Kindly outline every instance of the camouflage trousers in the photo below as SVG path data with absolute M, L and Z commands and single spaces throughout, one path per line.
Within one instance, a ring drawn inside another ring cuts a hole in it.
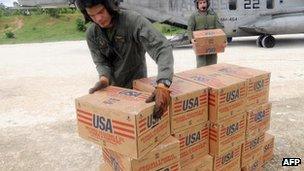
M 204 55 L 196 56 L 197 69 L 198 68 L 204 66 L 213 65 L 211 64 L 216 64 L 217 62 L 217 54 L 211 54 L 209 55 Z

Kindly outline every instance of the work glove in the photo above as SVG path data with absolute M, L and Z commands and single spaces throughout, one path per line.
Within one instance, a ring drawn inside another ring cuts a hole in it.
M 151 96 L 147 99 L 146 98 L 146 103 L 149 103 L 155 101 L 155 106 L 153 112 L 153 118 L 161 118 L 164 113 L 165 112 L 167 111 L 169 103 L 170 103 L 170 89 L 163 85 L 157 85 L 155 88 L 155 89 Z
M 89 89 L 89 94 L 93 94 L 94 92 L 105 88 L 109 86 L 109 79 L 107 77 L 103 76 L 101 76 L 99 81 L 95 83 L 97 84 L 93 85 L 95 86 Z

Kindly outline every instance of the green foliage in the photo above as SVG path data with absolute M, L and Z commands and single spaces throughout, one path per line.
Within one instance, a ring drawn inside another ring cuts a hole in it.
M 8 40 L 9 39 L 15 38 L 15 34 L 11 31 L 7 31 L 6 33 L 5 31 L 5 36 Z
M 45 13 L 45 10 L 39 7 L 36 8 L 29 11 L 31 12 L 35 15 L 41 15 Z
M 87 28 L 85 24 L 85 21 L 79 18 L 77 18 L 76 21 L 77 30 L 80 31 L 85 32 Z
M 80 40 L 85 40 L 85 28 L 89 28 L 89 24 L 85 25 L 82 16 L 82 14 L 78 11 L 72 14 L 61 14 L 59 18 L 55 19 L 47 14 L 42 8 L 37 8 L 30 11 L 32 15 L 26 16 L 23 15 L 19 16 L 3 16 L 0 20 L 0 44 L 30 43 L 35 42 L 48 42 L 57 41 Z M 180 33 L 184 31 L 182 29 L 163 24 L 158 23 L 154 23 L 153 26 L 164 34 L 167 35 L 172 35 Z M 8 39 L 5 33 L 11 31 L 14 35 L 15 39 Z M 35 15 L 40 12 L 42 12 L 42 15 Z
M 55 18 L 59 18 L 60 17 L 59 13 L 60 9 L 50 8 L 52 9 L 47 9 L 47 14 L 51 17 Z
M 76 30 L 75 22 L 77 18 L 81 18 L 81 14 L 74 13 L 76 14 L 69 14 L 61 15 L 59 19 L 55 19 L 46 14 L 41 15 L 21 16 L 12 16 L 0 18 L 0 44 L 10 44 L 22 43 L 45 42 L 61 41 L 78 40 L 85 40 L 85 33 Z M 15 35 L 16 39 L 6 39 L 5 34 L 7 30 L 11 30 Z M 9 29 L 4 29 L 5 24 L 9 25 Z M 17 27 L 18 23 L 22 23 L 21 27 Z
M 76 9 L 74 8 L 61 8 L 59 13 L 62 14 L 74 14 L 76 11 Z
M 184 31 L 183 29 L 176 27 L 165 24 L 157 23 L 155 23 L 153 24 L 156 29 L 162 32 L 162 34 L 169 35 L 174 35 L 183 33 Z

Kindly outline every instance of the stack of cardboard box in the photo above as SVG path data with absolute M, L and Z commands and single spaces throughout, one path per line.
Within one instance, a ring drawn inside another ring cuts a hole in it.
M 210 132 L 210 154 L 213 158 L 214 163 L 213 170 L 240 170 L 241 146 L 245 140 L 245 117 L 246 92 L 245 90 L 246 86 L 245 81 L 240 79 L 217 72 L 204 67 L 200 68 L 175 74 L 180 78 L 194 82 L 200 85 L 209 87 L 209 110 Z
M 191 171 L 225 170 L 230 171 L 241 170 L 261 170 L 263 164 L 272 158 L 273 152 L 274 137 L 266 132 L 269 128 L 271 107 L 269 100 L 269 87 L 270 73 L 253 69 L 227 64 L 218 64 L 175 74 L 171 88 L 171 101 L 168 112 L 163 115 L 161 119 L 153 119 L 152 114 L 155 103 L 144 103 L 153 90 L 156 84 L 156 77 L 135 80 L 133 84 L 134 90 L 115 87 L 111 86 L 102 91 L 76 99 L 76 104 L 79 136 L 96 143 L 102 147 L 103 159 L 105 163 L 101 166 L 102 170 L 145 171 L 176 171 L 180 170 Z
M 229 64 L 218 64 L 216 65 L 212 65 L 207 67 L 208 69 L 245 80 L 246 84 L 247 99 L 246 110 L 247 115 L 246 118 L 246 131 L 245 142 L 242 146 L 242 154 L 241 167 L 245 170 L 262 170 L 262 165 L 273 156 L 273 143 L 275 137 L 265 132 L 270 129 L 270 123 L 271 103 L 269 103 L 269 93 L 270 73 L 263 71 L 245 67 Z
M 144 103 L 150 94 L 133 90 L 111 86 L 102 91 L 99 91 L 93 94 L 84 96 L 76 99 L 76 106 L 78 125 L 78 130 L 80 137 L 93 142 L 99 145 L 103 148 L 103 160 L 107 163 L 102 163 L 103 171 L 110 168 L 110 170 L 122 170 L 126 171 L 141 170 L 143 171 L 170 168 L 170 170 L 178 171 L 180 168 L 180 154 L 179 141 L 170 135 L 169 113 L 167 112 L 159 119 L 152 118 L 154 103 Z
M 174 76 L 172 84 L 170 88 L 172 90 L 171 95 L 171 103 L 169 106 L 169 111 L 171 130 L 171 135 L 178 139 L 180 144 L 180 160 L 181 168 L 185 168 L 188 165 L 192 165 L 195 160 L 199 158 L 204 158 L 209 152 L 209 134 L 208 111 L 208 88 L 205 86 L 201 86 L 186 80 L 175 77 Z M 150 92 L 154 91 L 154 87 L 156 83 L 156 77 L 152 77 L 150 78 L 146 78 L 134 81 L 133 86 L 134 89 L 143 91 Z

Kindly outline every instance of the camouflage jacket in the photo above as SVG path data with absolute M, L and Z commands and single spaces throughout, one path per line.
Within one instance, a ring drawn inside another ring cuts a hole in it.
M 191 15 L 188 21 L 188 36 L 190 40 L 192 39 L 193 35 L 193 31 L 202 30 L 212 29 L 223 28 L 223 25 L 221 24 L 217 15 L 213 10 L 209 9 L 204 13 L 200 13 L 198 10 Z
M 162 79 L 169 79 L 171 82 L 173 75 L 173 60 L 172 47 L 164 36 L 154 28 L 150 22 L 139 14 L 134 12 L 121 10 L 118 16 L 114 21 L 114 25 L 111 31 L 114 35 L 110 40 L 107 35 L 107 30 L 100 27 L 94 23 L 88 28 L 86 35 L 87 43 L 91 53 L 92 58 L 98 72 L 99 76 L 105 76 L 110 78 L 111 84 L 117 86 L 129 88 L 132 88 L 132 81 L 139 78 L 147 77 L 147 71 L 145 55 L 146 51 L 158 65 L 158 71 L 157 80 Z

